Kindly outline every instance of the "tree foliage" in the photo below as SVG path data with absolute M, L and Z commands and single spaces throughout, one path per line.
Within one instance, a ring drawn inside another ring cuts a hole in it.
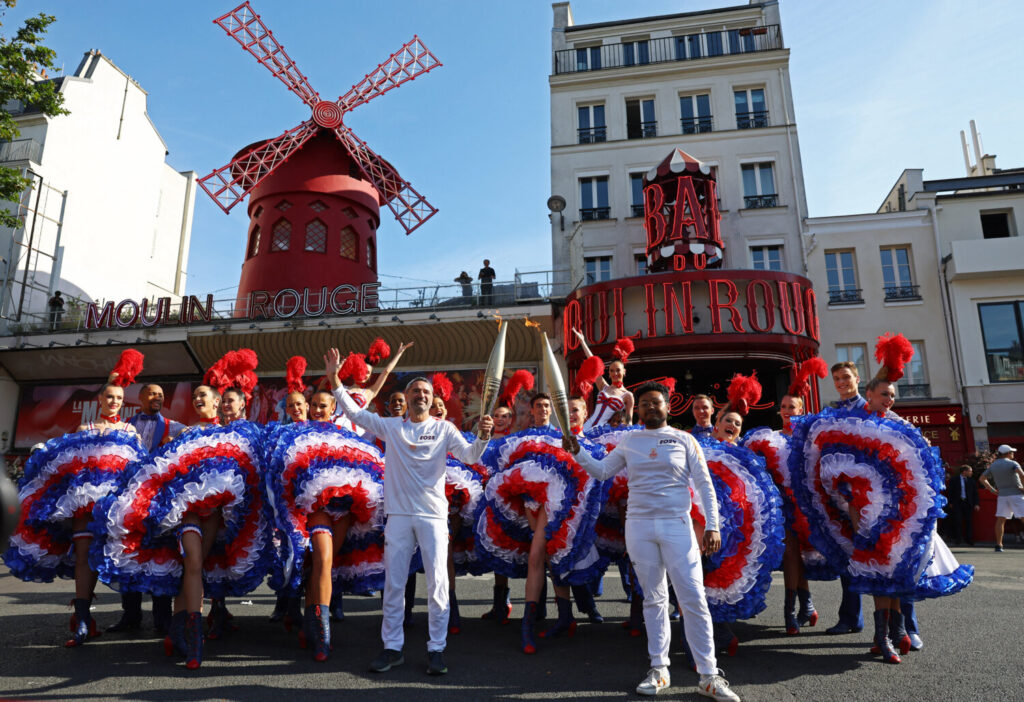
M 50 24 L 57 20 L 53 15 L 41 14 L 28 18 L 12 37 L 0 36 L 0 141 L 8 142 L 20 136 L 20 130 L 9 110 L 14 101 L 48 116 L 54 116 L 69 113 L 63 107 L 63 95 L 56 91 L 56 82 L 41 79 L 42 71 L 54 69 L 56 52 L 40 44 Z M 0 201 L 18 202 L 23 189 L 32 181 L 23 177 L 18 169 L 0 167 Z M 22 226 L 19 218 L 7 209 L 0 209 L 0 225 L 13 228 Z M 17 0 L 0 0 L 9 8 L 15 6 Z

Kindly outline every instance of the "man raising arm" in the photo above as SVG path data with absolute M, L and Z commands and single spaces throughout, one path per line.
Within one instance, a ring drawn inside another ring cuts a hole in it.
M 479 462 L 494 424 L 490 416 L 481 417 L 480 424 L 483 438 L 468 444 L 453 424 L 432 418 L 428 413 L 433 401 L 433 389 L 429 380 L 422 377 L 414 378 L 405 388 L 407 415 L 403 417 L 380 417 L 359 407 L 351 398 L 337 376 L 342 362 L 339 350 L 332 348 L 325 357 L 327 375 L 339 406 L 351 422 L 372 432 L 386 442 L 384 485 L 384 509 L 387 519 L 385 530 L 385 581 L 382 629 L 384 650 L 370 665 L 373 672 L 384 672 L 404 662 L 402 651 L 405 588 L 411 559 L 418 545 L 421 551 L 427 583 L 429 623 L 428 674 L 439 675 L 447 672 L 443 656 L 448 628 L 449 610 L 447 562 L 448 542 L 448 504 L 445 494 L 446 455 L 450 453 L 458 460 L 470 465 Z

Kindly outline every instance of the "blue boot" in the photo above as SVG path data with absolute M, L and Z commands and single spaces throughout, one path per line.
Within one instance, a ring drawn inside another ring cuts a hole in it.
M 884 662 L 894 664 L 898 664 L 902 661 L 896 652 L 889 637 L 889 620 L 890 610 L 886 609 L 881 609 L 874 612 L 875 627 L 874 640 L 874 645 L 872 652 L 876 651 L 881 654 Z
M 502 624 L 508 624 L 510 620 L 512 609 L 508 587 L 503 587 L 496 585 L 493 588 L 493 594 L 492 609 L 484 613 L 481 618 L 487 620 L 495 620 Z
M 165 655 L 169 657 L 176 654 L 183 656 L 187 654 L 185 639 L 185 625 L 187 614 L 184 610 L 176 613 L 171 616 L 168 626 L 168 630 L 164 640 L 164 645 Z
M 801 588 L 796 590 L 799 603 L 799 610 L 797 614 L 797 621 L 799 625 L 806 625 L 810 627 L 814 627 L 818 620 L 819 616 L 813 604 L 809 590 Z
M 203 633 L 202 616 L 201 612 L 189 612 L 186 617 L 184 634 L 186 649 L 186 667 L 191 670 L 197 669 L 202 665 L 203 651 Z
M 571 588 L 572 595 L 575 600 L 577 609 L 580 613 L 586 615 L 591 623 L 599 624 L 605 621 L 597 609 L 594 597 L 589 587 L 585 585 L 573 585 Z
M 339 587 L 335 587 L 332 591 L 332 595 L 329 609 L 331 621 L 338 622 L 344 621 L 345 617 L 343 607 L 343 594 Z
M 558 612 L 558 618 L 552 627 L 540 633 L 540 637 L 546 639 L 554 638 L 564 633 L 571 637 L 575 634 L 577 626 L 572 614 L 572 608 L 570 600 L 556 596 L 556 604 Z
M 89 610 L 91 601 L 83 598 L 75 598 L 72 602 L 75 612 L 70 621 L 70 628 L 73 636 L 65 642 L 65 647 L 75 647 L 83 645 L 90 638 L 94 638 L 100 635 L 96 628 L 95 622 L 92 618 Z
M 798 635 L 800 629 L 797 614 L 797 608 L 796 604 L 797 598 L 797 591 L 790 589 L 786 589 L 784 597 L 784 620 L 787 635 Z
M 461 620 L 457 595 L 455 589 L 451 588 L 449 591 L 449 603 L 450 607 L 449 618 L 449 634 L 456 635 L 461 634 Z
M 330 614 L 328 606 L 318 604 L 306 607 L 306 619 L 309 628 L 308 637 L 312 644 L 314 655 L 314 661 L 323 662 L 327 660 L 331 645 Z
M 523 653 L 528 654 L 534 654 L 537 650 L 536 635 L 535 630 L 537 614 L 537 603 L 533 602 L 526 602 L 521 627 L 521 644 Z
M 222 599 L 213 599 L 211 602 L 211 608 L 207 620 L 209 629 L 208 634 L 208 638 L 212 640 L 222 639 L 225 633 L 236 630 L 235 625 L 231 622 L 232 616 L 227 610 L 225 601 Z

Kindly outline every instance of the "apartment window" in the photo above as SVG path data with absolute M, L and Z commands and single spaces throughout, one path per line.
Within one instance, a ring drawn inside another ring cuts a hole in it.
M 290 246 L 290 240 L 292 228 L 290 222 L 284 219 L 280 219 L 274 225 L 272 231 L 271 251 L 287 251 Z
M 249 258 L 256 256 L 259 252 L 260 238 L 261 233 L 260 226 L 256 225 L 254 227 L 250 237 Z
M 691 134 L 708 132 L 712 131 L 712 118 L 710 104 L 710 94 L 702 94 L 680 96 L 681 130 L 683 134 Z
M 306 225 L 305 251 L 311 252 L 326 253 L 327 227 L 325 223 L 318 219 L 315 219 Z
M 585 257 L 585 284 L 589 285 L 597 282 L 606 281 L 611 279 L 611 256 L 599 256 L 595 257 Z
M 345 258 L 352 260 L 356 260 L 356 254 L 358 247 L 358 236 L 355 230 L 351 226 L 347 226 L 340 232 L 340 255 Z
M 580 48 L 576 49 L 577 66 L 576 71 L 596 70 L 601 68 L 601 46 L 594 47 Z
M 646 254 L 634 254 L 635 272 L 636 275 L 646 275 L 648 271 L 647 259 Z
M 768 112 L 766 106 L 764 89 L 744 89 L 734 91 L 735 110 L 738 129 L 762 128 L 769 126 Z
M 610 210 L 608 196 L 608 176 L 594 177 L 580 178 L 580 201 L 581 205 L 580 216 L 581 221 L 610 219 Z
M 926 398 L 931 396 L 930 389 L 926 373 L 926 367 L 923 341 L 911 341 L 914 352 L 912 359 L 907 363 L 904 369 L 904 376 L 897 383 L 900 397 L 904 399 L 911 398 Z
M 979 312 L 990 382 L 1024 382 L 1024 306 L 1022 301 L 978 304 Z
M 728 30 L 729 50 L 730 54 L 742 53 L 755 51 L 755 43 L 753 33 L 750 29 L 744 30 Z
M 983 237 L 985 239 L 1006 238 L 1011 236 L 1009 212 L 993 212 L 989 213 L 981 213 L 980 215 Z
M 578 106 L 578 144 L 605 142 L 606 140 L 605 106 L 601 104 L 595 105 Z
M 850 250 L 844 251 L 825 251 L 825 258 L 828 287 L 829 305 L 859 303 L 863 302 L 861 291 L 857 286 L 854 252 Z
M 886 300 L 911 300 L 920 299 L 917 286 L 913 284 L 913 280 L 910 261 L 910 248 L 905 246 L 883 247 L 880 250 L 884 289 Z
M 754 270 L 762 270 L 783 271 L 783 245 L 769 245 L 767 246 L 755 246 L 751 247 L 751 257 Z
M 633 139 L 648 138 L 657 136 L 657 124 L 655 118 L 654 99 L 635 99 L 626 101 L 627 133 L 627 139 Z
M 622 44 L 623 56 L 623 65 L 627 66 L 648 64 L 650 60 L 649 51 L 649 42 L 646 40 L 631 42 L 625 42 Z
M 744 208 L 749 209 L 769 208 L 778 206 L 778 198 L 774 182 L 773 165 L 770 161 L 765 163 L 743 164 L 741 170 L 744 194 Z
M 867 360 L 867 350 L 865 344 L 849 344 L 845 345 L 836 345 L 836 362 L 852 362 L 856 365 L 860 382 L 860 388 L 863 389 L 870 378 L 868 371 Z
M 643 192 L 643 173 L 631 173 L 630 178 L 631 212 L 631 217 L 640 217 L 644 215 Z

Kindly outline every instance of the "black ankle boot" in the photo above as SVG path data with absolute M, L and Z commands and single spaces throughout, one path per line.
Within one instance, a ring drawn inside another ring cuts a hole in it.
M 456 590 L 452 587 L 449 591 L 449 604 L 450 608 L 449 617 L 449 626 L 448 628 L 449 634 L 456 635 L 461 634 L 461 620 Z
M 168 596 L 152 596 L 152 610 L 154 630 L 159 634 L 166 634 L 169 630 L 172 614 L 172 597 Z
M 142 593 L 129 592 L 121 594 L 122 615 L 118 622 L 106 628 L 105 631 L 114 633 L 121 632 L 133 632 L 137 631 L 141 628 L 142 618 Z
M 572 595 L 576 603 L 577 610 L 588 617 L 591 623 L 603 623 L 604 619 L 597 609 L 595 600 L 589 588 L 584 585 L 575 585 L 571 587 Z
M 537 650 L 536 635 L 535 630 L 537 615 L 537 603 L 533 602 L 526 602 L 521 627 L 521 644 L 523 653 L 528 654 L 534 654 Z
M 799 634 L 799 624 L 797 616 L 797 591 L 790 589 L 786 589 L 784 596 L 784 621 L 787 635 L 795 635 Z
M 343 594 L 339 587 L 335 587 L 332 591 L 332 595 L 329 608 L 331 621 L 338 622 L 344 621 L 345 617 L 343 607 Z
M 493 589 L 493 596 L 492 609 L 484 613 L 481 618 L 487 620 L 496 620 L 502 624 L 507 624 L 510 620 L 512 609 L 509 594 L 509 588 L 495 585 Z
M 71 625 L 72 637 L 65 642 L 65 647 L 75 647 L 83 645 L 90 638 L 94 638 L 100 635 L 97 631 L 95 622 L 91 616 L 90 611 L 91 599 L 75 598 L 72 602 L 74 609 L 74 614 L 71 619 Z
M 187 614 L 184 610 L 172 615 L 169 621 L 167 634 L 164 640 L 164 645 L 165 655 L 169 657 L 176 653 L 183 656 L 187 654 L 187 648 L 185 640 L 185 625 Z

